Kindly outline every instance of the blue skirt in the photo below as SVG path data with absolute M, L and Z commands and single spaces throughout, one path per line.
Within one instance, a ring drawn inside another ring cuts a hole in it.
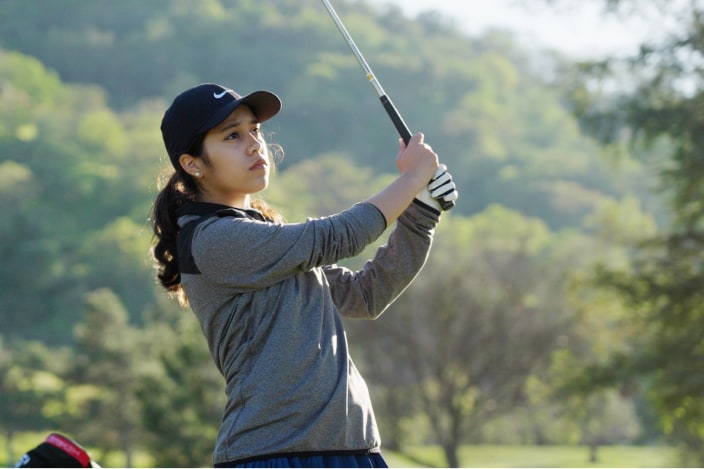
M 226 463 L 215 464 L 216 467 L 259 468 L 388 468 L 387 464 L 379 452 L 322 452 L 320 453 L 309 453 L 274 455 L 254 458 Z

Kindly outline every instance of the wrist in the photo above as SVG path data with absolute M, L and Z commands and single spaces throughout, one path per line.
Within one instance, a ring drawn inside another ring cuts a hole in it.
M 413 174 L 403 173 L 398 178 L 404 186 L 408 187 L 408 189 L 411 194 L 415 194 L 424 189 L 427 188 L 428 181 L 427 178 L 417 176 Z

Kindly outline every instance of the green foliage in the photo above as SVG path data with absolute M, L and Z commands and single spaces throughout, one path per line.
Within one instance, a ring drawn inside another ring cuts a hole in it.
M 19 53 L 10 51 L 0 51 L 0 74 L 15 90 L 32 97 L 37 106 L 55 104 L 62 91 L 62 84 L 56 71 L 48 72 L 42 62 Z M 28 106 L 14 115 L 19 119 L 26 118 L 38 109 L 34 106 Z M 9 92 L 4 89 L 3 98 L 10 99 L 17 99 L 11 88 Z M 9 117 L 9 113 L 3 112 L 3 123 L 8 124 L 4 117 Z
M 166 316 L 152 325 L 147 334 L 149 345 L 149 356 L 156 357 L 157 363 L 145 377 L 139 391 L 142 425 L 148 433 L 147 440 L 157 467 L 202 467 L 212 464 L 211 456 L 222 411 L 224 407 L 224 382 L 212 361 L 198 324 L 194 317 L 183 310 L 174 310 L 160 311 Z
M 3 127 L 7 130 L 0 139 L 0 171 L 3 177 L 0 193 L 7 221 L 0 234 L 6 261 L 0 269 L 0 276 L 8 287 L 0 295 L 0 303 L 10 316 L 11 331 L 25 337 L 42 339 L 50 343 L 66 343 L 71 340 L 71 325 L 78 320 L 83 293 L 108 284 L 125 298 L 131 310 L 138 312 L 150 301 L 152 291 L 142 288 L 150 283 L 151 274 L 147 259 L 146 217 L 150 196 L 146 190 L 153 182 L 131 176 L 142 173 L 140 169 L 122 169 L 134 165 L 127 151 L 131 144 L 125 128 L 116 114 L 107 108 L 101 92 L 94 88 L 65 86 L 35 60 L 16 53 L 4 53 L 1 73 L 3 108 Z M 138 161 L 147 161 L 147 156 L 134 150 L 131 154 Z M 136 110 L 132 115 L 145 120 Z M 157 168 L 154 162 L 145 167 Z
M 307 216 L 316 215 L 323 216 L 333 214 L 349 207 L 353 204 L 364 199 L 377 190 L 381 189 L 389 179 L 387 175 L 374 175 L 371 169 L 356 167 L 350 155 L 322 155 L 315 159 L 301 162 L 287 168 L 266 192 L 265 196 L 270 203 L 282 209 L 289 221 L 303 221 Z
M 0 408 L 0 430 L 6 441 L 8 467 L 13 467 L 19 455 L 15 451 L 14 439 L 18 433 L 43 429 L 56 423 L 64 411 L 65 385 L 60 373 L 62 361 L 68 355 L 58 350 L 52 354 L 39 342 L 23 342 L 10 349 L 0 335 L 0 394 L 2 401 Z
M 163 111 L 178 91 L 203 81 L 223 82 L 241 92 L 272 88 L 284 99 L 284 110 L 264 127 L 271 142 L 282 144 L 287 154 L 264 197 L 291 221 L 330 214 L 370 195 L 394 176 L 397 135 L 334 26 L 316 0 L 153 0 L 33 2 L 4 0 L 0 5 L 0 198 L 5 222 L 0 227 L 0 304 L 5 342 L 0 351 L 2 399 L 19 404 L 2 415 L 2 431 L 39 430 L 56 424 L 103 452 L 98 458 L 130 464 L 134 453 L 147 449 L 157 466 L 208 466 L 223 403 L 222 383 L 193 316 L 167 301 L 154 282 L 148 251 L 151 234 L 146 222 L 157 190 L 157 174 L 168 167 L 158 127 Z M 516 412 L 516 404 L 534 405 L 525 420 L 540 416 L 547 428 L 550 414 L 565 409 L 545 388 L 565 384 L 553 376 L 587 360 L 605 361 L 611 354 L 631 352 L 641 343 L 624 343 L 634 330 L 625 310 L 644 311 L 643 303 L 622 301 L 590 283 L 585 270 L 593 259 L 622 269 L 618 281 L 630 276 L 628 243 L 655 231 L 649 169 L 618 144 L 619 159 L 604 158 L 607 151 L 586 135 L 564 106 L 560 91 L 537 74 L 529 55 L 499 32 L 471 39 L 431 12 L 411 21 L 393 7 L 377 10 L 362 1 L 338 1 L 338 10 L 412 129 L 421 131 L 453 174 L 462 196 L 457 207 L 443 218 L 427 269 L 384 318 L 351 331 L 352 342 L 369 355 L 364 362 L 385 432 L 392 446 L 428 439 L 443 443 L 446 456 L 461 443 L 487 435 L 480 429 Z M 682 165 L 669 167 L 668 177 L 689 221 L 697 217 L 697 136 L 695 123 L 660 146 L 675 149 Z M 636 283 L 639 296 L 653 284 L 672 286 L 698 268 L 693 250 L 691 261 L 673 264 L 678 275 L 660 273 L 654 281 Z M 697 401 L 676 401 L 671 429 L 696 427 Z M 673 328 L 656 350 L 669 354 L 683 331 Z M 687 124 L 669 111 L 645 119 L 649 132 L 665 115 L 672 124 Z M 605 384 L 610 377 L 593 373 L 581 379 Z M 696 119 L 696 100 L 685 116 Z M 53 349 L 41 348 L 26 339 L 37 339 Z M 655 277 L 657 263 L 645 263 Z
M 118 450 L 125 452 L 125 467 L 132 467 L 132 453 L 139 437 L 137 390 L 141 384 L 140 370 L 144 362 L 144 349 L 138 330 L 128 325 L 128 314 L 119 298 L 110 289 L 98 289 L 86 295 L 86 318 L 75 327 L 75 356 L 68 374 L 74 385 L 71 401 L 80 408 L 66 424 L 74 428 L 74 435 L 78 440 L 101 448 L 103 452 Z
M 646 231 L 649 241 L 631 244 L 636 254 L 630 265 L 607 266 L 599 271 L 600 285 L 619 294 L 631 324 L 630 334 L 624 336 L 627 347 L 612 351 L 610 359 L 592 363 L 583 379 L 598 377 L 601 384 L 642 382 L 647 384 L 648 396 L 658 406 L 663 430 L 683 444 L 687 460 L 696 464 L 704 462 L 701 394 L 704 390 L 704 380 L 690 371 L 703 365 L 701 338 L 704 334 L 702 319 L 702 254 L 704 246 L 704 194 L 701 182 L 704 176 L 704 143 L 701 130 L 704 120 L 701 112 L 704 96 L 700 91 L 702 83 L 702 7 L 695 2 L 668 6 L 659 12 L 663 18 L 676 17 L 679 25 L 675 33 L 656 44 L 643 44 L 638 55 L 622 60 L 614 59 L 585 65 L 577 70 L 579 79 L 569 85 L 575 110 L 585 128 L 609 144 L 619 144 L 648 149 L 645 155 L 655 154 L 661 190 L 669 202 L 671 223 L 659 232 Z M 611 2 L 618 7 L 635 4 L 628 0 Z M 624 77 L 631 84 L 627 87 L 613 86 L 624 81 Z

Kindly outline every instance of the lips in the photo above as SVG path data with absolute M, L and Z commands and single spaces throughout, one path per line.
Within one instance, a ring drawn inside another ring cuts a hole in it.
M 266 160 L 262 159 L 256 161 L 250 168 L 252 171 L 264 169 L 268 166 Z

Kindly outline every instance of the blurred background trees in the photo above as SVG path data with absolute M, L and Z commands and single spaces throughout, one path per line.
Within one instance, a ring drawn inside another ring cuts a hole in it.
M 634 253 L 627 265 L 615 266 L 602 265 L 597 270 L 597 284 L 618 294 L 626 306 L 630 332 L 626 337 L 629 346 L 616 350 L 605 360 L 590 363 L 586 376 L 593 379 L 576 378 L 584 390 L 592 387 L 639 383 L 657 408 L 664 431 L 685 448 L 683 463 L 700 465 L 704 460 L 703 446 L 704 380 L 698 371 L 704 364 L 704 322 L 702 256 L 704 245 L 704 116 L 701 111 L 704 101 L 702 73 L 704 5 L 700 2 L 650 2 L 646 5 L 628 0 L 608 0 L 605 5 L 612 14 L 637 14 L 641 11 L 662 21 L 662 34 L 641 45 L 637 56 L 625 58 L 611 57 L 602 61 L 579 64 L 569 76 L 575 78 L 566 84 L 570 101 L 584 129 L 606 145 L 626 147 L 658 171 L 658 190 L 667 204 L 668 223 L 655 233 L 648 233 L 632 244 Z

